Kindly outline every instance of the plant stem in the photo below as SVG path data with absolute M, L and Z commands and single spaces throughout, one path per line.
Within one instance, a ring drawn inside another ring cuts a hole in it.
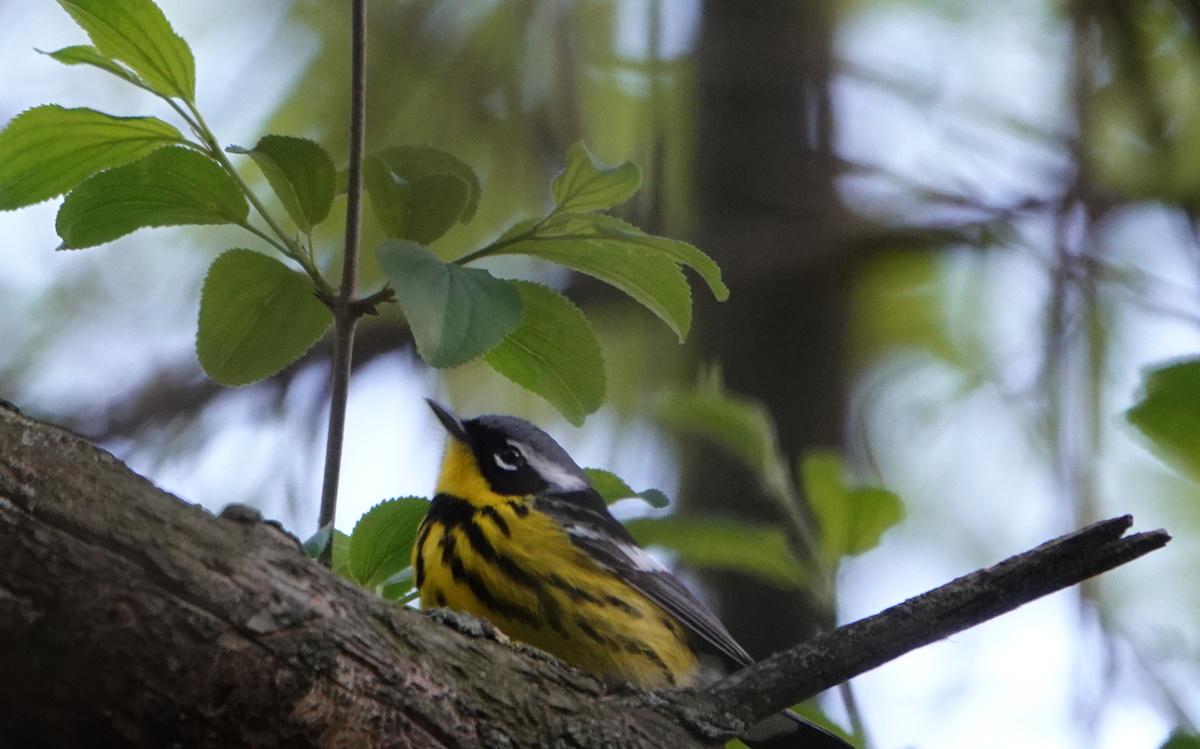
M 379 290 L 354 302 L 354 308 L 358 316 L 365 314 L 377 314 L 375 309 L 379 304 L 396 302 L 396 295 L 394 289 L 388 284 L 383 287 Z
M 365 146 L 366 74 L 366 0 L 352 0 L 352 58 L 347 209 L 342 282 L 337 295 L 330 301 L 335 320 L 335 336 L 331 378 L 331 402 L 326 451 L 325 469 L 318 528 L 333 524 L 335 516 L 350 378 L 354 328 L 358 316 L 353 306 L 358 265 L 362 187 L 362 164 Z M 326 567 L 332 566 L 332 542 L 322 552 L 318 560 Z
M 269 234 L 263 231 L 246 221 L 239 224 L 238 225 L 261 239 L 274 247 L 287 257 L 292 257 L 287 247 Z
M 204 132 L 197 121 L 192 118 L 184 108 L 171 98 L 162 96 L 148 87 L 139 84 L 140 87 L 163 98 L 164 101 L 175 110 L 188 125 L 192 129 L 193 133 L 202 139 L 205 139 Z M 194 104 L 188 102 L 189 106 L 195 109 Z
M 280 241 L 274 243 L 261 232 L 252 231 L 272 244 L 286 256 L 296 261 L 313 281 L 321 295 L 329 297 L 334 296 L 334 290 L 301 245 L 292 238 L 278 223 L 242 178 L 228 158 L 197 108 L 188 104 L 195 117 L 195 127 L 209 153 L 235 181 L 247 199 Z
M 531 239 L 536 239 L 540 229 L 556 214 L 553 210 L 527 230 L 515 235 L 497 241 L 452 261 L 456 265 L 465 265 L 475 260 L 495 254 L 499 254 L 500 250 L 519 242 Z

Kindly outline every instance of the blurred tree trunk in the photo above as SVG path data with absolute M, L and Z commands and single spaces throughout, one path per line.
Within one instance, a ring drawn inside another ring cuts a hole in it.
M 701 362 L 720 362 L 729 389 L 764 401 L 776 421 L 781 445 L 789 459 L 812 446 L 841 447 L 846 396 L 844 344 L 851 258 L 842 248 L 845 218 L 836 193 L 829 89 L 832 66 L 832 21 L 828 4 L 820 2 L 708 0 L 699 50 L 700 86 L 697 244 L 713 255 L 727 272 L 732 293 L 726 304 L 701 308 L 698 342 Z M 755 656 L 787 647 L 823 626 L 801 595 L 714 575 L 722 619 Z M 750 474 L 713 454 L 711 448 L 694 444 L 686 457 L 680 499 L 688 509 L 778 519 L 777 513 L 756 490 Z

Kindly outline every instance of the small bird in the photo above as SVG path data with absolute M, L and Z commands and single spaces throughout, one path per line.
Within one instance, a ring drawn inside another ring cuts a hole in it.
M 412 557 L 422 607 L 447 607 L 488 619 L 507 635 L 545 651 L 578 668 L 609 680 L 623 680 L 644 689 L 695 686 L 753 662 L 713 613 L 637 542 L 611 514 L 584 472 L 550 436 L 530 422 L 513 416 L 486 415 L 464 421 L 436 402 L 428 401 L 449 436 L 434 499 L 419 529 Z M 750 746 L 843 749 L 850 746 L 832 734 L 788 711 L 788 720 L 769 719 L 751 730 Z

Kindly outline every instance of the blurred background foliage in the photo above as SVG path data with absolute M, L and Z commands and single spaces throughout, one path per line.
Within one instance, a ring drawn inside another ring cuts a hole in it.
M 368 149 L 427 142 L 458 154 L 485 182 L 478 217 L 433 245 L 442 257 L 455 257 L 548 206 L 548 184 L 571 144 L 582 138 L 602 162 L 638 161 L 647 185 L 620 215 L 644 229 L 690 240 L 720 262 L 733 296 L 723 305 L 697 293 L 694 333 L 683 347 L 646 312 L 603 285 L 521 260 L 494 260 L 494 272 L 549 282 L 587 310 L 605 347 L 610 403 L 580 431 L 568 429 L 545 404 L 476 363 L 438 374 L 421 368 L 394 305 L 359 329 L 339 529 L 383 497 L 430 492 L 441 440 L 419 397 L 448 397 L 461 413 L 514 412 L 543 424 L 585 465 L 610 468 L 635 488 L 660 487 L 675 500 L 669 512 L 792 529 L 771 489 L 737 453 L 671 420 L 669 409 L 718 367 L 727 391 L 761 409 L 793 492 L 805 456 L 853 476 L 899 493 L 908 513 L 875 550 L 842 563 L 832 578 L 839 621 L 857 618 L 1090 521 L 1131 511 L 1142 528 L 1165 526 L 1177 538 L 1165 552 L 882 668 L 822 705 L 873 747 L 1137 747 L 1188 746 L 1200 715 L 1200 492 L 1195 481 L 1160 461 L 1122 415 L 1139 397 L 1144 369 L 1200 351 L 1200 9 L 1190 0 L 761 0 L 376 0 L 370 9 Z M 0 215 L 0 397 L 96 439 L 165 487 L 214 509 L 233 501 L 255 504 L 305 538 L 315 530 L 329 347 L 325 341 L 275 379 L 226 391 L 203 378 L 192 348 L 202 271 L 219 251 L 244 239 L 211 231 L 153 230 L 87 252 L 55 253 L 52 204 Z M 166 15 L 197 52 L 200 105 L 224 142 L 249 146 L 265 131 L 315 138 L 345 164 L 349 8 L 328 0 L 161 2 Z M 83 41 L 54 2 L 0 2 L 0 122 L 43 102 L 165 116 L 151 101 L 90 73 L 64 69 L 33 52 Z M 829 624 L 828 602 L 785 583 L 795 560 L 763 561 L 777 579 L 684 566 L 753 654 L 777 650 Z M 361 287 L 371 291 L 382 279 L 369 251 Z M 365 213 L 365 247 L 375 247 L 383 235 Z M 329 221 L 320 242 L 340 248 L 340 228 Z M 645 505 L 621 503 L 623 517 L 646 513 Z M 761 548 L 789 550 L 775 535 Z

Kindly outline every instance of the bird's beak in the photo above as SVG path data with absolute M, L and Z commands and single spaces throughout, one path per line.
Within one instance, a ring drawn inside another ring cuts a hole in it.
M 431 399 L 425 399 L 442 425 L 452 437 L 466 444 L 470 445 L 470 440 L 463 426 L 461 421 L 451 410 Z

